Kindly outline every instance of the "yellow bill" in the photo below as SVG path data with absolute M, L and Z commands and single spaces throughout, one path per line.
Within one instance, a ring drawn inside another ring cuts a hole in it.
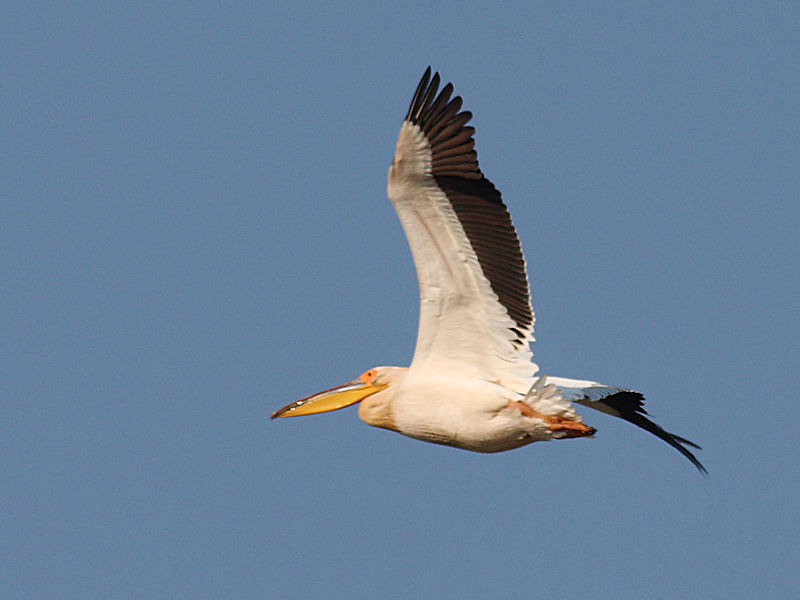
M 336 410 L 352 405 L 377 392 L 387 387 L 387 384 L 377 385 L 360 378 L 341 385 L 295 401 L 272 413 L 271 418 L 298 416 L 314 414 Z

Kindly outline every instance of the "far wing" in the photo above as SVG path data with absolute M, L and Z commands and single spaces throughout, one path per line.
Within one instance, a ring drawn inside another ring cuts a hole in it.
M 601 384 L 595 382 L 551 377 L 546 377 L 544 382 L 548 385 L 554 385 L 560 390 L 562 398 L 625 420 L 647 431 L 663 440 L 682 454 L 696 466 L 702 473 L 707 474 L 707 470 L 686 446 L 700 450 L 700 447 L 692 442 L 675 434 L 668 432 L 648 418 L 644 405 L 644 397 L 641 393 L 634 391 Z

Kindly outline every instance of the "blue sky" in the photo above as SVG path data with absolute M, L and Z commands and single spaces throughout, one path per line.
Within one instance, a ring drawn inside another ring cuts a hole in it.
M 277 598 L 328 597 L 791 598 L 796 594 L 798 522 L 798 259 L 800 168 L 800 10 L 790 3 L 505 3 L 482 9 L 455 3 L 342 3 L 327 7 L 177 4 L 5 6 L 1 11 L 0 164 L 0 447 L 0 587 L 7 598 Z M 429 63 L 455 85 L 473 118 L 481 168 L 504 194 L 526 253 L 537 317 L 535 359 L 546 374 L 592 379 L 641 390 L 657 423 L 701 444 L 707 479 L 659 439 L 601 414 L 584 414 L 597 438 L 552 442 L 489 457 L 418 442 L 361 424 L 354 410 L 269 422 L 269 412 L 299 397 L 344 381 L 377 364 L 409 364 L 417 331 L 417 283 L 405 239 L 384 190 L 399 125 L 420 75 Z

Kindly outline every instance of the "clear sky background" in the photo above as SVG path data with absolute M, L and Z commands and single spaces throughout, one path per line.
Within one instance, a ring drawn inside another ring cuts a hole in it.
M 314 6 L 78 3 L 8 6 L 0 10 L 0 448 L 0 595 L 5 598 L 795 598 L 800 561 L 798 426 L 800 167 L 800 10 L 795 3 L 496 3 L 481 9 L 462 2 L 338 3 Z M 290 401 L 349 379 L 376 364 L 409 364 L 417 329 L 417 285 L 409 249 L 384 189 L 397 133 L 419 76 L 429 63 L 454 85 L 474 117 L 481 168 L 504 194 L 526 252 L 537 316 L 535 357 L 543 372 L 641 389 L 657 423 L 702 445 L 707 479 L 668 445 L 628 424 L 584 409 L 597 438 L 544 443 L 489 457 L 423 443 L 361 424 L 355 410 L 270 422 L 269 413 Z

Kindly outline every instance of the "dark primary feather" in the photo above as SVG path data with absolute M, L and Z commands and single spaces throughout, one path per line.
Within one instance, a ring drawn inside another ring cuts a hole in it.
M 524 260 L 518 238 L 511 219 L 498 191 L 479 169 L 473 136 L 475 129 L 466 125 L 473 115 L 467 111 L 459 112 L 463 101 L 457 96 L 451 99 L 453 87 L 449 82 L 437 96 L 440 78 L 437 72 L 433 77 L 429 66 L 415 91 L 406 119 L 422 129 L 431 147 L 432 159 L 432 173 L 437 184 L 447 196 L 475 252 L 482 270 L 492 289 L 516 325 L 512 330 L 515 345 L 526 344 L 534 321 Z
M 581 403 L 591 407 L 591 403 L 603 404 L 614 411 L 619 417 L 655 435 L 677 450 L 693 463 L 696 468 L 703 474 L 708 474 L 706 469 L 686 446 L 698 449 L 702 449 L 698 445 L 684 438 L 668 432 L 648 418 L 644 405 L 644 396 L 639 392 L 623 390 L 599 400 L 583 402 Z

